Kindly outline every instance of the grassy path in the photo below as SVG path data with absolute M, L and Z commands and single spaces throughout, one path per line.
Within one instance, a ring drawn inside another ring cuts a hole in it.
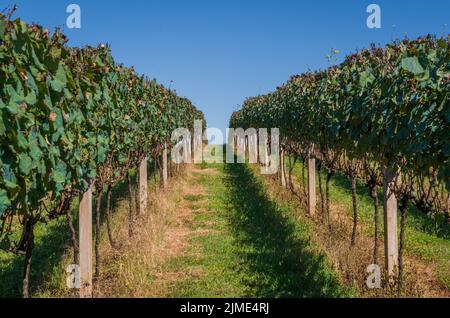
M 256 168 L 240 165 L 207 165 L 190 167 L 176 178 L 172 178 L 168 189 L 159 189 L 157 180 L 150 179 L 149 211 L 138 219 L 135 236 L 130 240 L 128 236 L 128 204 L 124 189 L 118 187 L 114 202 L 113 233 L 118 246 L 114 249 L 110 246 L 103 225 L 101 246 L 102 256 L 101 275 L 96 284 L 95 297 L 304 297 L 393 296 L 388 293 L 368 293 L 365 289 L 365 264 L 370 264 L 372 241 L 371 214 L 372 206 L 363 187 L 358 188 L 360 226 L 356 249 L 349 249 L 351 200 L 346 179 L 338 176 L 331 183 L 332 210 L 336 215 L 331 236 L 324 224 L 306 217 L 297 197 L 279 186 L 278 182 L 258 175 Z M 412 210 L 408 231 L 407 252 L 409 269 L 413 270 L 410 281 L 413 286 L 424 286 L 427 296 L 448 296 L 448 273 L 448 228 L 432 226 L 435 224 Z M 67 297 L 71 295 L 65 286 L 65 269 L 71 260 L 71 251 L 67 249 L 67 230 L 64 220 L 59 220 L 46 227 L 39 228 L 36 253 L 33 262 L 32 284 L 34 297 Z M 20 277 L 23 258 L 0 252 L 0 297 L 20 297 Z M 301 166 L 295 168 L 295 183 L 298 188 Z M 411 257 L 422 259 L 411 264 Z M 408 295 L 415 295 L 415 290 L 410 290 Z
M 125 196 L 116 195 L 112 225 L 117 249 L 111 248 L 103 225 L 100 249 L 102 253 L 101 273 L 95 287 L 95 297 L 330 297 L 349 296 L 348 291 L 337 282 L 337 277 L 324 257 L 311 246 L 308 226 L 296 220 L 293 207 L 276 205 L 269 197 L 264 183 L 246 165 L 191 166 L 182 176 L 173 179 L 168 190 L 157 189 L 152 191 L 149 200 L 151 206 L 147 214 L 138 221 L 139 225 L 132 240 L 128 239 L 128 205 Z M 71 250 L 67 247 L 68 241 L 65 220 L 59 220 L 44 228 L 49 232 L 38 231 L 36 255 L 33 259 L 32 291 L 34 297 L 70 297 L 71 293 L 65 286 L 65 268 L 71 261 Z M 20 297 L 20 277 L 23 259 L 2 252 L 0 259 L 0 297 Z M 150 179 L 151 190 L 156 188 Z
M 189 194 L 184 195 L 180 205 L 191 210 L 190 217 L 184 219 L 183 224 L 189 228 L 189 233 L 186 237 L 189 243 L 185 252 L 170 259 L 162 266 L 168 274 L 179 273 L 178 279 L 169 284 L 167 291 L 169 297 L 330 297 L 349 296 L 348 291 L 340 285 L 324 257 L 313 251 L 308 235 L 309 230 L 307 226 L 294 220 L 293 213 L 289 208 L 282 208 L 269 199 L 262 182 L 244 165 L 226 165 L 190 170 L 189 183 L 200 187 L 200 194 L 195 195 Z

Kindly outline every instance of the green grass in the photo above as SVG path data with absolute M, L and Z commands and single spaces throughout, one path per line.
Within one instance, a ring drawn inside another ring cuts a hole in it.
M 61 258 L 64 253 L 66 243 L 69 239 L 67 226 L 63 220 L 57 220 L 45 225 L 37 225 L 35 231 L 36 235 L 35 250 L 32 261 L 32 269 L 31 274 L 32 286 L 32 292 L 36 293 L 42 285 L 54 287 L 61 281 L 62 269 L 60 265 Z M 0 298 L 19 298 L 22 294 L 22 279 L 23 265 L 24 257 L 0 251 Z
M 163 267 L 168 272 L 187 273 L 169 286 L 169 297 L 347 297 L 356 295 L 348 288 L 341 285 L 326 256 L 320 253 L 310 240 L 311 226 L 295 216 L 296 211 L 290 202 L 275 202 L 269 198 L 265 184 L 248 166 L 240 164 L 230 165 L 215 165 L 201 164 L 200 169 L 215 169 L 214 173 L 197 173 L 193 182 L 204 188 L 207 193 L 200 195 L 185 195 L 183 199 L 192 212 L 192 218 L 187 225 L 196 233 L 189 238 L 190 244 L 187 253 L 170 259 Z M 32 296 L 37 297 L 53 296 L 53 290 L 64 290 L 65 263 L 71 260 L 67 257 L 68 231 L 65 220 L 61 219 L 46 225 L 38 225 L 36 229 L 36 245 L 32 268 Z M 445 286 L 450 287 L 450 253 L 449 226 L 444 226 L 440 220 L 434 220 L 411 208 L 407 229 L 406 254 L 436 265 L 438 279 Z M 0 297 L 21 297 L 21 281 L 23 258 L 0 251 Z M 363 185 L 358 184 L 358 205 L 360 221 L 364 235 L 373 236 L 373 210 L 372 201 Z M 331 200 L 344 206 L 350 217 L 353 212 L 350 185 L 346 178 L 338 175 L 331 181 Z M 114 202 L 126 196 L 126 188 L 122 185 L 114 191 Z M 301 174 L 301 164 L 297 164 L 294 173 L 299 178 Z M 380 226 L 384 222 L 381 215 Z
M 288 205 L 279 206 L 269 199 L 263 182 L 245 165 L 208 166 L 217 170 L 220 174 L 198 174 L 196 182 L 207 189 L 206 202 L 202 201 L 202 209 L 207 211 L 195 215 L 191 225 L 193 229 L 209 230 L 208 234 L 196 235 L 191 238 L 191 247 L 189 252 L 170 261 L 168 271 L 176 271 L 189 268 L 188 273 L 197 272 L 174 284 L 171 288 L 171 297 L 342 297 L 351 295 L 350 291 L 337 282 L 337 277 L 329 265 L 324 255 L 318 254 L 310 243 L 308 226 L 295 220 L 293 208 Z
M 186 201 L 195 202 L 202 200 L 205 197 L 201 195 L 187 195 L 185 196 L 184 197 L 184 198 Z
M 65 286 L 66 268 L 68 264 L 73 262 L 71 255 L 69 229 L 64 216 L 56 220 L 52 220 L 47 224 L 38 223 L 35 228 L 35 246 L 32 259 L 30 291 L 32 296 L 36 298 L 43 297 L 50 297 L 55 296 L 55 292 L 65 297 L 67 290 Z M 22 297 L 22 278 L 24 257 L 20 256 L 0 250 L 0 298 L 18 298 Z M 123 182 L 113 189 L 111 205 L 111 212 L 116 209 L 118 201 L 127 198 L 127 190 L 126 183 Z M 75 229 L 79 228 L 77 216 L 78 203 L 76 199 L 73 205 L 74 222 Z M 154 170 L 154 164 L 148 164 L 150 178 L 149 183 L 159 183 L 153 180 Z M 19 233 L 14 233 L 13 238 L 17 240 Z M 103 199 L 103 205 L 102 209 L 105 209 L 105 199 Z M 135 172 L 131 175 L 135 178 Z M 95 211 L 93 211 L 93 217 L 95 217 Z M 92 206 L 95 207 L 95 201 Z
M 444 224 L 443 218 L 438 217 L 434 219 L 424 214 L 411 206 L 409 210 L 408 220 L 406 232 L 406 255 L 413 256 L 430 263 L 435 264 L 437 278 L 446 288 L 450 288 L 450 226 Z M 363 184 L 358 183 L 357 187 L 358 199 L 358 212 L 359 222 L 363 225 L 363 234 L 373 237 L 374 217 L 373 202 L 368 194 L 368 190 Z M 351 188 L 349 180 L 341 175 L 336 175 L 332 180 L 330 186 L 330 200 L 344 206 L 350 217 L 353 213 L 352 206 Z M 382 191 L 379 192 L 380 212 L 380 238 L 383 234 L 383 202 Z M 302 164 L 297 163 L 294 170 L 294 174 L 300 181 Z M 325 172 L 323 175 L 323 182 L 325 182 Z M 319 200 L 319 192 L 317 191 L 318 198 Z

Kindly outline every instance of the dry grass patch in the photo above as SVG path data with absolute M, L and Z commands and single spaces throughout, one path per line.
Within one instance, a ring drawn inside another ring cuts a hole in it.
M 169 272 L 162 265 L 169 260 L 185 253 L 189 246 L 189 237 L 193 234 L 187 225 L 192 217 L 192 210 L 188 207 L 188 203 L 183 197 L 187 195 L 203 195 L 202 189 L 192 183 L 192 172 L 188 168 L 182 175 L 170 180 L 168 189 L 158 189 L 149 193 L 149 207 L 147 213 L 139 217 L 134 226 L 134 235 L 130 239 L 128 233 L 128 202 L 125 200 L 119 203 L 115 216 L 113 233 L 117 247 L 113 249 L 105 238 L 102 242 L 101 247 L 102 256 L 101 275 L 96 284 L 95 297 L 165 297 L 170 292 L 169 288 L 172 283 L 189 276 L 194 276 L 198 274 L 191 269 L 181 272 Z
M 305 198 L 297 194 L 302 193 L 299 187 L 300 183 L 294 176 L 294 187 L 295 195 L 288 190 L 280 186 L 280 182 L 274 177 L 264 177 L 270 197 L 279 202 L 290 202 L 297 212 L 296 217 L 304 222 L 308 222 L 312 229 L 311 238 L 317 248 L 326 254 L 334 267 L 340 275 L 341 282 L 355 290 L 360 297 L 398 297 L 397 293 L 392 285 L 380 290 L 369 290 L 366 285 L 367 274 L 366 269 L 368 265 L 373 263 L 373 253 L 374 239 L 370 234 L 373 228 L 359 223 L 356 244 L 351 246 L 352 219 L 345 206 L 336 202 L 331 197 L 331 216 L 332 230 L 329 230 L 327 218 L 320 211 L 320 199 L 318 194 L 317 213 L 312 219 L 306 215 Z M 404 292 L 401 297 L 450 297 L 450 291 L 441 285 L 438 281 L 432 264 L 426 264 L 422 261 L 412 257 L 405 256 Z M 384 244 L 381 236 L 379 242 L 379 266 L 384 269 Z

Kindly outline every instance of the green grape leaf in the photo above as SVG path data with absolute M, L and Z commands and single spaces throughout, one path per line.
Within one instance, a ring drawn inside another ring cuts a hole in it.
M 34 92 L 35 91 L 31 91 L 27 96 L 25 99 L 25 101 L 28 105 L 32 105 L 36 104 L 37 100 L 36 95 Z
M 415 75 L 419 75 L 424 73 L 425 71 L 423 67 L 421 65 L 417 57 L 408 57 L 402 59 L 401 66 L 403 69 L 412 73 Z
M 51 83 L 51 87 L 57 92 L 62 92 L 65 87 L 67 83 L 67 79 L 65 71 L 62 63 L 60 63 L 58 67 L 58 69 L 54 78 L 50 83 Z
M 6 191 L 2 189 L 0 189 L 0 217 L 5 211 L 5 210 L 9 208 L 11 204 L 11 202 L 9 199 Z
M 373 82 L 375 79 L 374 75 L 370 72 L 368 71 L 364 71 L 366 72 L 362 72 L 360 76 L 360 85 L 361 87 L 365 87 Z
M 5 36 L 6 26 L 7 21 L 4 19 L 0 19 L 0 40 L 4 40 Z
M 61 172 L 57 170 L 56 169 L 53 173 L 53 180 L 57 183 L 61 184 L 65 182 L 65 174 L 64 174 Z
M 445 156 L 450 157 L 450 142 L 446 142 L 444 145 L 443 150 L 443 152 Z
M 32 160 L 27 154 L 21 153 L 23 154 L 19 154 L 18 159 L 19 157 L 19 166 L 20 172 L 24 175 L 28 175 L 30 172 L 32 168 Z
M 0 113 L 0 135 L 1 135 L 5 134 L 6 130 L 6 126 L 4 122 L 4 119 L 3 114 Z

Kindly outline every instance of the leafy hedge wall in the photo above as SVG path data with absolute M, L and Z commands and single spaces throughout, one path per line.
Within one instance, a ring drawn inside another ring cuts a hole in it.
M 367 157 L 381 164 L 395 168 L 401 166 L 403 170 L 421 174 L 428 174 L 431 169 L 438 171 L 438 177 L 450 187 L 450 105 L 449 101 L 450 81 L 450 60 L 449 39 L 428 36 L 411 41 L 407 39 L 388 45 L 384 48 L 373 47 L 347 57 L 343 63 L 323 71 L 308 73 L 292 77 L 287 83 L 270 94 L 247 99 L 241 110 L 233 114 L 231 121 L 232 127 L 279 127 L 282 135 L 291 141 L 302 143 L 313 143 L 319 147 L 345 152 L 352 158 L 363 158 Z
M 178 127 L 192 128 L 194 119 L 204 119 L 203 114 L 194 107 L 189 100 L 182 98 L 155 82 L 137 74 L 133 69 L 115 63 L 109 48 L 103 45 L 96 48 L 70 48 L 64 35 L 58 30 L 53 34 L 37 25 L 29 25 L 19 19 L 12 21 L 0 15 L 0 214 L 2 222 L 10 215 L 29 216 L 43 208 L 84 191 L 107 165 L 111 170 L 111 178 L 118 173 L 114 167 L 128 164 L 143 154 L 151 154 L 170 138 L 171 131 Z

